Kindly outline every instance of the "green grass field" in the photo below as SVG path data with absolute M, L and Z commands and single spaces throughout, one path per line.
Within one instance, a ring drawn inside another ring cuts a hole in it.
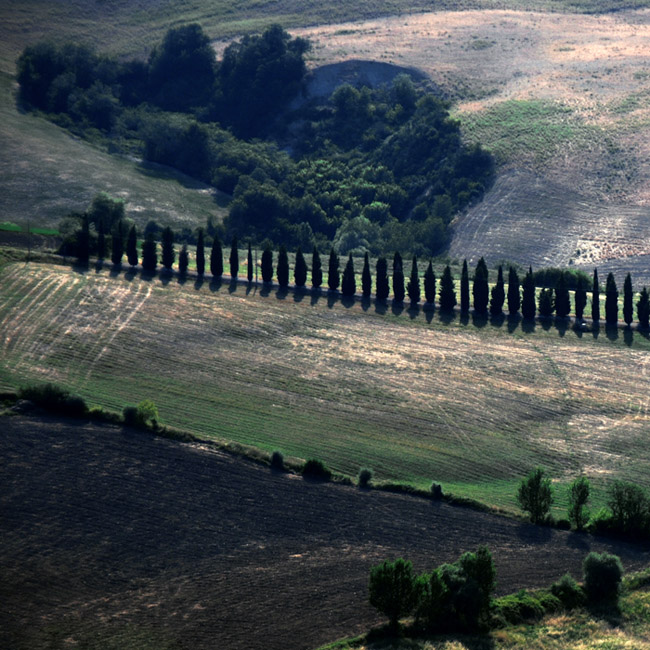
M 0 274 L 0 343 L 2 347 L 1 384 L 9 388 L 33 381 L 55 381 L 83 395 L 89 402 L 119 411 L 127 404 L 149 398 L 157 402 L 163 422 L 202 436 L 239 442 L 269 451 L 279 448 L 288 456 L 321 458 L 334 469 L 354 476 L 360 466 L 372 467 L 378 480 L 402 480 L 426 489 L 435 478 L 448 491 L 514 511 L 518 480 L 537 464 L 545 466 L 557 482 L 557 516 L 563 516 L 567 484 L 582 471 L 593 480 L 598 505 L 610 480 L 621 477 L 649 487 L 647 437 L 649 419 L 646 380 L 649 341 L 635 332 L 631 341 L 536 327 L 534 334 L 498 327 L 441 321 L 437 313 L 366 309 L 358 302 L 349 308 L 325 295 L 318 298 L 221 285 L 170 282 L 92 270 L 82 274 L 67 268 L 32 264 L 7 264 Z

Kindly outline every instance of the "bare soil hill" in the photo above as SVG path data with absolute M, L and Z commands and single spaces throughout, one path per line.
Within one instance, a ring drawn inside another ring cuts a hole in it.
M 649 561 L 648 549 L 533 526 L 506 519 L 405 496 L 309 482 L 196 445 L 181 444 L 129 429 L 54 418 L 20 416 L 1 419 L 0 528 L 0 646 L 14 650 L 62 647 L 107 648 L 210 648 L 284 650 L 312 648 L 331 639 L 359 632 L 381 620 L 365 602 L 368 567 L 386 558 L 405 556 L 421 571 L 457 557 L 460 552 L 488 543 L 498 565 L 499 593 L 547 584 L 569 570 L 578 576 L 581 560 L 590 549 L 618 553 L 629 570 Z

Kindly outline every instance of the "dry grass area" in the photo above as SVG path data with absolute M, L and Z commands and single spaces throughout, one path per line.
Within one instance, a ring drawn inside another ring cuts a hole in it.
M 356 303 L 350 308 L 329 297 L 248 291 L 246 287 L 144 279 L 128 274 L 109 277 L 107 271 L 80 274 L 68 269 L 30 264 L 5 267 L 0 292 L 0 381 L 7 386 L 34 379 L 56 381 L 82 394 L 92 402 L 120 411 L 125 404 L 151 397 L 159 406 L 163 422 L 203 435 L 254 445 L 270 451 L 278 447 L 290 456 L 321 458 L 336 469 L 355 476 L 359 467 L 371 466 L 378 479 L 407 480 L 426 488 L 434 478 L 448 490 L 513 510 L 517 481 L 537 463 L 547 467 L 558 484 L 558 516 L 566 502 L 565 484 L 583 471 L 594 480 L 599 504 L 609 480 L 622 477 L 650 487 L 646 439 L 650 424 L 647 382 L 648 341 L 636 332 L 612 342 L 608 337 L 538 328 L 534 334 L 498 327 L 441 321 L 438 314 L 392 311 Z
M 497 155 L 501 173 L 494 190 L 477 206 L 458 219 L 451 255 L 475 259 L 482 255 L 493 260 L 504 258 L 535 266 L 577 264 L 631 270 L 640 281 L 650 282 L 646 252 L 650 245 L 650 224 L 647 205 L 650 198 L 650 12 L 643 10 L 590 16 L 570 14 L 493 10 L 419 14 L 312 28 L 298 32 L 314 41 L 313 66 L 353 59 L 377 60 L 415 68 L 426 73 L 454 103 L 454 109 L 468 139 L 481 141 Z

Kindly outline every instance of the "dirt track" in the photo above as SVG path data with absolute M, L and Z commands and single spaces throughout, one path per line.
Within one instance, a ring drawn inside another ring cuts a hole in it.
M 455 558 L 462 552 L 487 542 L 496 560 L 500 592 L 546 584 L 569 570 L 577 575 L 582 558 L 589 549 L 608 549 L 620 555 L 627 569 L 650 562 L 650 552 L 623 544 L 612 544 L 409 497 L 332 485 L 310 483 L 219 453 L 112 426 L 43 418 L 14 417 L 1 419 L 0 530 L 0 646 L 8 648 L 51 648 L 52 638 L 76 640 L 102 633 L 114 637 L 154 629 L 183 648 L 307 649 L 342 636 L 359 632 L 380 621 L 365 601 L 368 567 L 384 558 L 403 556 L 412 559 L 418 571 Z

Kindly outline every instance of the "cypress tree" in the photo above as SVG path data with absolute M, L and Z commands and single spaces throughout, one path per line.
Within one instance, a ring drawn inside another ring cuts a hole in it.
M 444 270 L 441 278 L 439 296 L 441 311 L 452 311 L 457 303 L 455 288 L 455 284 L 451 272 L 450 267 L 448 264 Z
M 90 254 L 90 232 L 88 215 L 84 214 L 82 217 L 81 228 L 77 235 L 77 257 L 79 265 L 88 265 Z
M 372 280 L 369 261 L 369 255 L 366 250 L 364 258 L 364 264 L 362 272 L 362 292 L 363 296 L 367 298 L 370 297 L 372 289 Z
M 542 288 L 539 295 L 538 304 L 538 310 L 541 317 L 547 318 L 552 316 L 554 307 L 553 302 L 553 291 L 549 288 Z
M 629 328 L 633 319 L 633 290 L 631 276 L 629 272 L 626 276 L 624 283 L 623 318 Z
M 163 229 L 161 240 L 162 252 L 161 259 L 164 269 L 171 270 L 175 260 L 174 237 L 172 229 L 168 226 Z
M 124 252 L 123 222 L 120 220 L 116 225 L 113 231 L 111 246 L 111 262 L 116 266 L 120 266 Z
M 505 299 L 505 292 L 503 274 L 503 272 L 501 264 L 498 268 L 498 275 L 496 285 L 491 289 L 490 304 L 490 313 L 494 316 L 500 316 L 503 312 L 503 306 Z
M 105 258 L 106 250 L 106 240 L 104 228 L 104 224 L 103 220 L 100 220 L 97 228 L 98 232 L 97 249 L 97 255 L 98 259 L 102 260 Z
M 393 272 L 393 296 L 395 301 L 399 303 L 403 302 L 405 295 L 405 290 L 403 269 L 399 263 Z
M 352 254 L 350 254 L 343 273 L 341 285 L 341 291 L 343 296 L 350 297 L 354 296 L 356 292 L 356 284 Z
M 460 307 L 461 313 L 466 314 L 469 312 L 470 306 L 470 299 L 468 264 L 465 258 L 462 268 L 460 290 Z
M 314 247 L 312 258 L 312 271 L 311 275 L 312 279 L 312 286 L 315 288 L 319 288 L 322 284 L 323 275 L 322 274 L 322 266 L 319 253 L 316 247 Z
M 592 301 L 591 312 L 592 320 L 596 322 L 600 321 L 600 289 L 599 285 L 597 269 L 594 269 L 592 291 Z
M 214 278 L 221 278 L 223 274 L 223 252 L 221 243 L 217 235 L 215 235 L 211 249 L 210 262 L 210 272 Z
M 263 252 L 261 258 L 261 271 L 262 279 L 264 284 L 268 284 L 272 283 L 273 271 L 273 253 L 268 245 Z
M 287 252 L 285 246 L 281 245 L 279 250 L 277 268 L 277 275 L 278 285 L 282 288 L 286 288 L 289 283 L 289 265 Z
M 182 246 L 179 256 L 179 272 L 180 276 L 186 276 L 189 264 L 189 256 L 186 243 L 185 242 Z
M 637 319 L 639 323 L 639 328 L 644 329 L 648 329 L 650 326 L 650 297 L 646 287 L 644 287 L 640 294 L 637 304 Z
M 203 276 L 205 271 L 205 255 L 204 236 L 204 232 L 201 227 L 198 232 L 198 237 L 196 251 L 196 266 L 198 276 Z
M 521 305 L 520 282 L 516 269 L 510 266 L 509 271 L 508 283 L 507 300 L 509 314 L 513 316 L 518 313 Z
M 435 274 L 432 265 L 432 261 L 430 260 L 424 276 L 424 283 L 425 299 L 427 303 L 433 304 L 435 303 L 436 283 Z
M 299 246 L 296 252 L 294 272 L 294 282 L 296 287 L 304 287 L 306 283 L 307 275 L 307 267 L 305 259 L 300 247 Z
M 229 255 L 230 272 L 231 278 L 236 279 L 238 276 L 239 265 L 238 250 L 238 246 L 237 237 L 233 236 L 231 246 L 230 257 Z
M 389 292 L 389 282 L 387 270 L 387 260 L 383 257 L 379 257 L 376 264 L 376 296 L 377 300 L 384 301 L 388 298 Z
M 393 262 L 393 271 L 394 273 L 397 268 L 399 268 L 403 270 L 403 261 L 401 255 L 397 250 L 394 255 Z
M 412 267 L 409 280 L 407 286 L 407 290 L 410 302 L 413 306 L 420 302 L 420 283 L 417 265 L 417 257 L 414 255 L 412 262 Z
M 555 288 L 555 310 L 557 317 L 564 318 L 568 316 L 570 312 L 570 296 L 565 275 L 562 271 L 558 278 Z
M 524 278 L 523 285 L 521 309 L 523 318 L 527 320 L 534 320 L 536 312 L 535 285 L 532 269 L 531 267 Z
M 128 236 L 126 250 L 127 258 L 129 265 L 133 267 L 137 266 L 138 262 L 137 241 L 137 232 L 135 224 L 130 227 Z
M 488 273 L 487 266 L 482 256 L 476 266 L 473 287 L 474 310 L 477 314 L 486 314 L 487 312 L 489 296 Z
M 249 283 L 253 281 L 254 265 L 252 251 L 250 240 L 248 244 L 247 259 L 247 280 Z
M 142 244 L 142 265 L 143 271 L 150 273 L 155 272 L 157 265 L 157 245 L 155 239 L 154 241 L 153 233 L 150 232 L 146 234 L 145 239 Z
M 607 275 L 606 286 L 606 292 L 605 311 L 606 323 L 609 325 L 615 325 L 618 321 L 618 292 L 613 273 L 611 272 Z
M 575 314 L 576 320 L 581 321 L 583 320 L 584 311 L 587 301 L 587 294 L 585 285 L 585 281 L 581 273 L 578 277 L 574 298 L 575 304 Z
M 328 286 L 331 291 L 335 291 L 338 290 L 340 283 L 339 262 L 339 258 L 332 246 L 330 253 L 329 259 L 328 274 Z

